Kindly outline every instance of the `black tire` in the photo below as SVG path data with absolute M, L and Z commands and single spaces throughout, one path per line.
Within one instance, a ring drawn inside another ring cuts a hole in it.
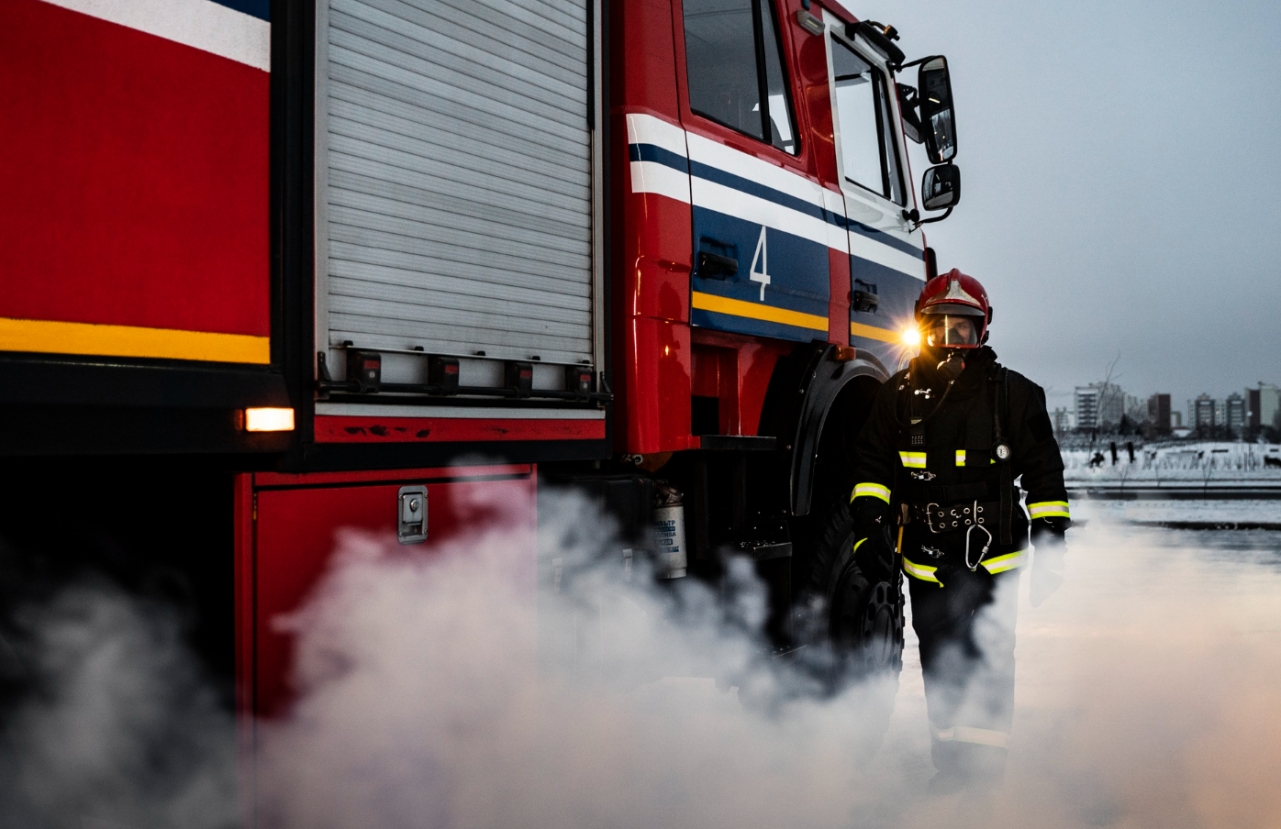
M 823 516 L 813 552 L 811 590 L 820 597 L 833 656 L 831 680 L 837 690 L 851 683 L 876 678 L 892 679 L 895 684 L 901 671 L 904 642 L 904 598 L 901 573 L 895 568 L 886 573 L 865 567 L 853 553 L 854 535 L 853 520 L 845 497 L 830 502 Z

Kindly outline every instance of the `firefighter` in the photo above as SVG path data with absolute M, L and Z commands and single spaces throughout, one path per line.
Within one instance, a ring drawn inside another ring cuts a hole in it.
M 994 782 L 1002 775 L 1013 712 L 1015 621 L 1019 574 L 1035 546 L 1030 587 L 1034 605 L 1044 600 L 1062 581 L 1064 534 L 1070 522 L 1060 454 L 1040 386 L 1000 365 L 986 343 L 993 310 L 980 282 L 955 270 L 927 281 L 915 306 L 922 341 L 919 355 L 882 387 L 857 441 L 851 509 L 854 531 L 853 561 L 870 576 L 883 578 L 900 566 L 908 578 L 913 627 L 919 638 L 936 775 L 931 788 L 943 790 Z M 1014 482 L 1020 478 L 1028 500 L 1025 514 Z

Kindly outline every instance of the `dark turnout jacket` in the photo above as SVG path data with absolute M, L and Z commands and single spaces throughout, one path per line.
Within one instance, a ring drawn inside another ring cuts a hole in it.
M 875 499 L 887 505 L 885 525 L 898 532 L 890 538 L 902 555 L 905 572 L 924 581 L 936 581 L 939 566 L 962 563 L 996 573 L 1020 567 L 1027 560 L 1029 518 L 1051 518 L 1066 522 L 1069 516 L 1061 456 L 1046 407 L 1044 391 L 1026 377 L 1000 366 L 992 349 L 984 347 L 965 355 L 965 367 L 948 392 L 946 377 L 924 356 L 885 383 L 857 440 L 852 499 L 858 516 L 860 499 Z M 1027 516 L 1019 506 L 1016 478 L 1027 493 Z M 999 444 L 1008 446 L 1008 452 L 998 451 Z M 878 506 L 866 500 L 863 507 Z

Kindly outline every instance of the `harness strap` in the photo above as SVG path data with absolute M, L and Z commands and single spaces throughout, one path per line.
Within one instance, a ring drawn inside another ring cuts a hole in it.
M 999 523 L 1000 543 L 1004 545 L 1012 544 L 1013 487 L 1012 466 L 1008 459 L 1000 463 L 1000 519 Z M 1003 409 L 1008 412 L 1008 371 L 1001 367 L 994 397 L 993 418 L 995 437 L 994 447 L 1000 445 L 1003 441 L 1001 422 L 1001 413 Z

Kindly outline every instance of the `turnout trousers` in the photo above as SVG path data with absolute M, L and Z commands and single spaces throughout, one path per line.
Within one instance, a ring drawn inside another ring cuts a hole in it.
M 938 583 L 909 578 L 913 628 L 918 636 L 932 742 L 932 760 L 940 773 L 970 779 L 993 779 L 1003 774 L 1008 736 L 1012 725 L 1015 678 L 1014 650 L 1019 576 L 1018 569 L 994 574 L 980 567 L 973 571 L 962 565 L 942 565 L 937 569 Z

